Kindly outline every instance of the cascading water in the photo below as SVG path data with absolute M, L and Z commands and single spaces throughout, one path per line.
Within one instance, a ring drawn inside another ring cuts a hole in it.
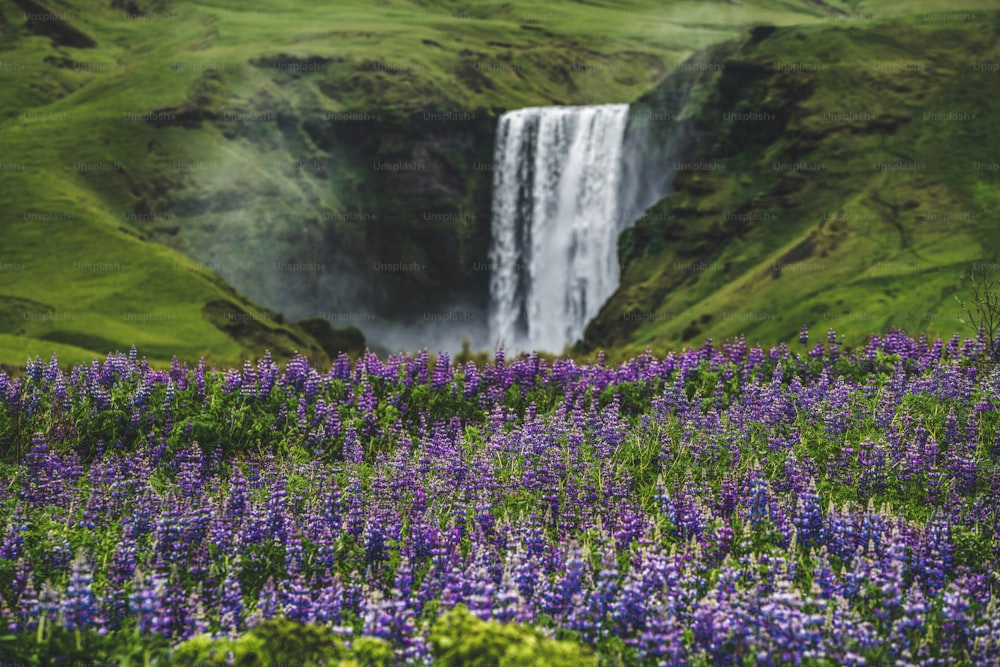
M 629 107 L 623 103 L 596 106 L 526 108 L 503 114 L 499 119 L 495 148 L 492 215 L 491 331 L 497 342 L 512 351 L 537 350 L 561 352 L 565 345 L 581 338 L 585 327 L 620 283 L 616 241 L 624 226 L 619 198 L 622 169 L 622 148 Z

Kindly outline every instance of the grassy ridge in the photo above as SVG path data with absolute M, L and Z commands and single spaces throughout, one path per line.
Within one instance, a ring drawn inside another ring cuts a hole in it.
M 357 275 L 376 294 L 399 291 L 412 303 L 470 277 L 458 268 L 483 255 L 489 232 L 483 186 L 440 179 L 413 186 L 439 190 L 435 198 L 379 208 L 385 220 L 373 225 L 330 221 L 328 217 L 366 207 L 376 209 L 400 188 L 399 182 L 371 175 L 371 157 L 405 157 L 415 125 L 407 119 L 423 110 L 482 110 L 479 124 L 490 127 L 493 114 L 517 106 L 630 101 L 645 93 L 693 51 L 736 36 L 755 23 L 838 25 L 827 13 L 862 11 L 860 3 L 793 3 L 764 0 L 746 4 L 673 2 L 580 3 L 339 2 L 321 6 L 304 2 L 150 2 L 137 5 L 146 15 L 136 21 L 113 3 L 71 0 L 47 6 L 97 45 L 79 49 L 26 23 L 22 6 L 0 4 L 0 84 L 0 161 L 9 166 L 0 171 L 0 268 L 0 299 L 5 299 L 0 362 L 20 367 L 26 353 L 48 354 L 56 343 L 68 346 L 61 357 L 70 362 L 135 344 L 156 363 L 203 354 L 229 364 L 279 338 L 283 349 L 316 349 L 316 340 L 241 301 L 225 285 L 274 310 L 318 300 L 333 310 L 361 287 L 343 280 L 273 271 L 271 261 L 322 262 L 330 247 L 386 261 L 424 261 L 433 269 L 415 279 Z M 392 125 L 359 126 L 362 133 L 386 138 L 375 146 L 323 139 L 309 124 L 324 113 L 376 111 Z M 254 331 L 235 337 L 206 314 L 206 304 L 227 299 L 256 317 Z M 439 210 L 450 207 L 477 211 L 477 223 L 414 228 L 417 206 Z M 469 157 L 433 135 L 420 150 L 467 176 Z M 274 113 L 276 122 L 226 120 L 226 114 Z M 310 159 L 327 166 L 319 170 L 282 168 Z M 161 113 L 161 120 L 124 120 L 123 114 Z M 115 164 L 114 170 L 81 171 L 80 164 Z M 878 9 L 885 18 L 907 9 L 898 3 Z M 119 267 L 111 270 L 78 270 L 77 264 Z M 36 216 L 56 213 L 76 217 L 44 221 Z M 294 71 L 295 67 L 319 63 L 323 71 Z M 938 1 L 920 7 L 953 9 Z M 144 320 L 127 319 L 123 313 L 141 313 Z
M 962 273 L 975 263 L 995 270 L 999 237 L 995 223 L 1000 192 L 1000 174 L 982 166 L 993 164 L 1000 148 L 1000 105 L 994 94 L 999 75 L 974 64 L 1000 62 L 998 14 L 980 14 L 976 21 L 935 23 L 922 17 L 823 30 L 804 26 L 778 31 L 752 48 L 730 47 L 715 54 L 726 69 L 703 84 L 704 106 L 684 111 L 690 134 L 688 162 L 711 166 L 677 172 L 676 192 L 657 204 L 623 238 L 623 285 L 588 331 L 588 345 L 663 350 L 706 336 L 719 340 L 745 332 L 749 340 L 790 341 L 797 338 L 799 326 L 834 327 L 858 343 L 867 333 L 893 327 L 945 336 L 967 329 L 955 297 Z M 773 114 L 770 120 L 740 120 L 740 113 Z M 940 113 L 969 114 L 967 120 L 941 120 Z
M 256 300 L 279 299 L 256 279 L 270 269 L 260 258 L 322 259 L 300 256 L 302 221 L 358 204 L 354 193 L 373 177 L 348 168 L 333 175 L 275 169 L 275 165 L 328 157 L 302 133 L 284 131 L 284 125 L 224 122 L 225 113 L 266 112 L 298 118 L 312 113 L 374 108 L 396 110 L 433 103 L 454 109 L 635 97 L 680 58 L 700 41 L 669 48 L 636 46 L 622 57 L 628 67 L 582 73 L 577 84 L 565 74 L 575 61 L 603 52 L 596 44 L 584 49 L 571 39 L 574 22 L 556 14 L 557 4 L 512 12 L 509 8 L 475 8 L 491 17 L 471 19 L 472 9 L 397 3 L 374 10 L 366 3 L 315 5 L 216 3 L 143 5 L 147 20 L 126 20 L 123 10 L 97 2 L 68 2 L 51 8 L 97 42 L 96 49 L 72 49 L 27 30 L 21 10 L 4 4 L 5 61 L 18 67 L 2 73 L 6 92 L 0 103 L 0 139 L 5 159 L 19 168 L 0 173 L 4 249 L 0 261 L 17 269 L 5 272 L 0 296 L 40 303 L 27 312 L 8 305 L 3 334 L 20 339 L 0 347 L 0 362 L 23 365 L 25 351 L 47 355 L 55 341 L 70 346 L 61 357 L 70 362 L 134 344 L 157 361 L 203 354 L 225 363 L 262 348 L 235 340 L 203 317 L 204 304 L 229 297 L 214 274 L 217 270 Z M 323 77 L 268 69 L 280 55 L 289 64 L 314 56 L 331 62 Z M 356 223 L 323 228 L 326 244 L 360 245 Z M 188 271 L 189 260 L 141 239 L 157 240 L 216 269 Z M 176 119 L 172 123 L 125 120 L 122 115 L 154 112 Z M 467 47 L 486 65 L 515 65 L 519 71 L 474 70 Z M 521 18 L 529 24 L 558 25 L 565 35 L 555 42 L 547 29 L 521 30 Z M 27 221 L 25 214 L 74 215 L 73 220 Z M 78 164 L 115 164 L 114 171 L 80 171 Z M 131 311 L 164 320 L 128 321 L 122 315 Z M 111 270 L 79 271 L 77 264 L 112 266 Z M 281 286 L 291 302 L 302 296 L 287 284 Z M 612 53 L 624 45 L 621 40 L 602 49 Z M 592 16 L 608 16 L 609 9 L 596 8 Z M 278 331 L 264 315 L 259 325 Z M 323 246 L 321 237 L 304 243 Z M 410 66 L 412 76 L 397 69 Z

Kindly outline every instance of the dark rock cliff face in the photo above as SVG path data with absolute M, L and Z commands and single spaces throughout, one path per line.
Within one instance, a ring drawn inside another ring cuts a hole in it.
M 357 179 L 348 195 L 355 204 L 339 216 L 355 223 L 349 234 L 329 240 L 341 243 L 355 268 L 354 275 L 364 278 L 356 297 L 359 302 L 372 304 L 378 314 L 403 322 L 422 318 L 424 312 L 437 312 L 455 303 L 484 314 L 488 305 L 489 273 L 478 269 L 486 263 L 490 236 L 493 137 L 496 119 L 480 110 L 457 114 L 430 109 L 405 115 L 383 111 L 370 113 L 377 119 L 357 121 L 320 118 L 305 118 L 301 127 L 319 149 L 349 163 Z
M 485 346 L 489 292 L 488 260 L 495 115 L 483 110 L 369 108 L 362 111 L 328 112 L 314 91 L 292 80 L 291 91 L 261 91 L 249 99 L 233 94 L 221 77 L 209 71 L 191 90 L 186 104 L 154 113 L 148 121 L 158 127 L 217 129 L 222 151 L 240 156 L 209 164 L 184 161 L 181 148 L 157 149 L 158 172 L 146 174 L 135 190 L 134 212 L 146 216 L 170 210 L 170 224 L 156 227 L 155 240 L 174 247 L 209 266 L 250 299 L 295 321 L 318 318 L 361 327 L 374 348 L 382 351 L 419 346 L 457 348 L 466 333 Z M 282 62 L 284 66 L 323 68 L 327 62 Z
M 452 121 L 448 113 L 430 109 L 405 116 L 384 115 L 369 131 L 333 126 L 334 145 L 343 148 L 338 154 L 352 156 L 362 177 L 355 190 L 359 208 L 371 217 L 360 231 L 359 246 L 354 255 L 355 274 L 365 281 L 358 287 L 356 301 L 372 305 L 378 317 L 394 323 L 385 328 L 376 321 L 367 326 L 386 345 L 397 348 L 412 340 L 428 346 L 444 341 L 448 347 L 456 347 L 465 331 L 474 337 L 477 345 L 486 345 L 489 296 L 488 252 L 490 241 L 493 148 L 496 119 L 483 111 L 465 112 Z M 451 312 L 461 313 L 462 326 L 429 324 Z
M 402 73 L 376 62 L 354 62 L 338 55 L 301 57 L 280 53 L 250 59 L 252 87 L 230 74 L 208 68 L 189 89 L 185 102 L 153 110 L 145 121 L 163 133 L 164 140 L 148 147 L 150 168 L 132 182 L 132 211 L 152 240 L 166 244 L 207 265 L 249 299 L 295 322 L 319 318 L 338 326 L 356 324 L 377 351 L 420 348 L 457 349 L 466 335 L 475 347 L 489 347 L 489 256 L 495 127 L 502 108 L 466 108 L 452 101 L 432 80 Z M 667 123 L 637 121 L 632 144 L 657 146 L 655 154 L 637 152 L 627 181 L 636 186 L 626 195 L 637 214 L 661 197 L 670 183 L 661 163 L 676 137 L 662 135 Z M 198 134 L 198 141 L 185 146 L 184 137 Z

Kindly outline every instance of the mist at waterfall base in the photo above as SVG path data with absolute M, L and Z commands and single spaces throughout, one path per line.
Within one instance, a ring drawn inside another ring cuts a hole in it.
M 507 112 L 498 119 L 495 142 L 490 255 L 491 276 L 488 312 L 478 304 L 435 304 L 425 319 L 403 323 L 380 318 L 359 323 L 372 350 L 380 354 L 425 349 L 456 354 L 467 340 L 474 351 L 501 348 L 513 353 L 536 351 L 559 353 L 583 336 L 586 327 L 621 283 L 617 239 L 647 208 L 672 191 L 673 159 L 682 151 L 684 123 L 655 123 L 648 107 L 631 113 L 629 104 L 608 104 L 591 106 L 534 107 Z M 670 102 L 671 108 L 681 108 L 686 95 Z
M 381 320 L 364 321 L 357 324 L 364 334 L 370 349 L 381 356 L 398 352 L 412 353 L 425 348 L 432 353 L 442 352 L 454 355 L 461 351 L 466 340 L 471 350 L 490 350 L 496 348 L 496 342 L 491 339 L 487 315 L 481 308 L 466 304 L 456 304 L 449 308 L 436 308 L 432 319 L 425 319 L 404 323 Z
M 533 351 L 559 353 L 585 337 L 586 328 L 621 284 L 617 239 L 652 206 L 672 192 L 677 166 L 705 149 L 688 106 L 693 90 L 713 75 L 708 70 L 678 70 L 660 86 L 631 104 L 537 107 L 510 111 L 498 117 L 494 139 L 490 256 L 472 260 L 490 266 L 490 284 L 470 302 L 426 304 L 440 319 L 401 320 L 388 315 L 357 322 L 373 352 L 382 354 L 419 351 L 458 353 L 467 338 L 472 349 L 490 352 L 501 347 L 510 353 Z M 371 308 L 358 293 L 343 293 L 342 309 L 365 311 Z M 346 285 L 353 285 L 357 277 L 348 270 Z
M 381 351 L 413 350 L 416 346 L 454 353 L 466 337 L 474 349 L 504 348 L 508 352 L 541 351 L 557 353 L 576 340 L 620 283 L 616 241 L 626 223 L 620 199 L 624 162 L 622 153 L 629 108 L 625 103 L 592 106 L 536 107 L 507 112 L 498 119 L 494 150 L 490 264 L 490 305 L 488 313 L 458 306 L 438 309 L 457 316 L 446 320 L 401 323 L 375 320 L 361 324 L 368 340 Z

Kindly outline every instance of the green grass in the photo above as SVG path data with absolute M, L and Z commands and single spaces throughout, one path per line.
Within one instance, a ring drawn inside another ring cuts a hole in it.
M 63 320 L 29 320 L 1 331 L 0 363 L 21 364 L 25 354 L 47 355 L 63 343 L 72 358 L 135 345 L 155 363 L 203 355 L 225 364 L 262 352 L 263 340 L 233 339 L 201 314 L 207 302 L 236 298 L 219 275 L 251 299 L 272 306 L 296 300 L 293 290 L 314 288 L 268 274 L 270 259 L 311 261 L 323 244 L 302 235 L 302 221 L 384 200 L 383 186 L 366 168 L 373 157 L 355 145 L 320 146 L 308 132 L 220 121 L 224 113 L 270 111 L 302 121 L 326 112 L 374 111 L 391 120 L 432 107 L 446 111 L 481 110 L 485 116 L 529 105 L 629 102 L 652 90 L 675 66 L 697 50 L 741 35 L 753 24 L 865 27 L 865 20 L 834 21 L 806 3 L 768 0 L 739 4 L 652 1 L 582 3 L 565 1 L 489 3 L 338 0 L 334 2 L 156 2 L 149 21 L 130 21 L 105 1 L 67 0 L 52 4 L 54 11 L 74 15 L 73 25 L 98 41 L 97 49 L 71 49 L 28 31 L 21 11 L 8 2 L 0 6 L 0 61 L 17 67 L 0 71 L 0 162 L 19 164 L 23 170 L 0 172 L 0 263 L 24 264 L 24 269 L 1 273 L 0 298 L 29 299 L 65 316 Z M 409 232 L 408 210 L 390 209 L 384 233 L 395 245 L 380 249 L 382 261 L 421 259 L 447 238 L 449 258 L 460 264 L 483 249 L 483 229 L 444 229 L 429 237 Z M 183 127 L 122 120 L 122 115 L 154 112 L 215 114 Z M 955 137 L 950 127 L 941 136 L 921 135 L 913 145 L 928 155 L 957 139 L 991 156 L 983 136 Z M 917 5 L 880 2 L 877 16 L 886 19 L 923 9 L 955 10 L 951 3 L 928 2 Z M 998 203 L 996 184 L 969 181 L 959 194 L 983 207 Z M 287 72 L 272 67 L 278 56 L 327 61 L 325 72 Z M 444 267 L 437 274 L 411 282 L 430 294 L 465 276 Z M 324 225 L 325 243 L 367 243 L 355 227 Z M 321 173 L 284 173 L 274 165 L 312 159 L 335 165 Z M 290 350 L 297 337 L 313 350 L 317 343 L 299 329 L 276 326 L 260 315 Z M 126 212 L 170 210 L 177 218 L 158 222 L 125 221 Z M 481 193 L 431 201 L 472 208 L 484 199 Z M 775 236 L 743 249 L 748 261 L 774 249 Z M 75 163 L 119 163 L 121 172 L 80 172 Z M 954 81 L 955 90 L 982 89 L 992 74 Z M 927 29 L 947 27 L 965 39 L 975 23 L 927 23 Z M 26 221 L 25 213 L 71 213 L 75 220 Z M 113 271 L 78 271 L 76 263 L 122 265 Z M 782 50 L 782 57 L 806 57 L 809 41 Z M 121 313 L 162 314 L 164 321 L 128 321 Z M 804 235 L 809 224 L 803 220 L 777 236 Z M 865 11 L 866 3 L 830 2 L 845 11 Z M 217 269 L 191 272 L 189 256 Z M 202 163 L 192 174 L 174 167 L 180 162 Z M 981 11 L 990 3 L 966 0 L 961 7 Z M 862 41 L 857 52 L 871 55 L 869 41 Z M 396 129 L 408 143 L 407 124 Z
M 996 42 L 998 14 L 981 14 L 977 21 L 943 23 L 914 18 L 835 27 L 799 26 L 776 33 L 752 49 L 726 55 L 725 64 L 764 67 L 757 83 L 737 82 L 743 89 L 728 102 L 719 77 L 704 87 L 705 104 L 692 112 L 705 139 L 688 161 L 717 161 L 726 168 L 709 174 L 682 173 L 675 183 L 676 192 L 658 203 L 625 237 L 629 249 L 621 287 L 592 326 L 584 351 L 604 345 L 627 357 L 648 347 L 661 352 L 710 337 L 718 341 L 744 333 L 749 341 L 770 344 L 795 341 L 802 323 L 820 331 L 833 327 L 852 344 L 863 343 L 869 333 L 895 327 L 932 336 L 972 335 L 954 295 L 966 296 L 959 278 L 975 262 L 995 266 L 1000 239 L 995 225 L 1000 178 L 995 172 L 976 170 L 973 163 L 992 163 L 1000 150 L 1000 104 L 994 94 L 998 74 L 972 68 L 973 61 L 996 62 L 1000 57 Z M 776 138 L 757 141 L 738 123 L 724 124 L 721 113 L 764 110 L 788 113 L 788 124 Z M 924 118 L 924 113 L 975 112 L 974 121 L 941 121 Z M 824 167 L 797 175 L 773 166 L 784 162 Z M 775 71 L 775 63 L 822 65 L 813 71 Z M 742 226 L 725 219 L 734 210 L 758 217 Z M 830 115 L 838 113 L 870 114 L 871 120 L 845 120 Z M 875 170 L 882 163 L 920 166 L 916 169 Z M 629 321 L 633 313 L 645 319 Z
M 20 318 L 5 318 L 4 342 L 0 347 L 0 363 L 23 365 L 25 354 L 48 354 L 59 351 L 52 341 L 72 346 L 69 361 L 118 350 L 123 351 L 134 345 L 156 362 L 166 362 L 172 357 L 235 360 L 263 352 L 252 345 L 242 345 L 209 323 L 200 313 L 205 302 L 230 298 L 238 303 L 242 300 L 210 273 L 187 270 L 193 263 L 167 248 L 143 241 L 117 230 L 93 195 L 81 192 L 75 206 L 41 205 L 30 199 L 31 185 L 8 190 L 7 208 L 22 211 L 20 218 L 7 218 L 3 261 L 23 268 L 5 273 L 1 295 L 32 302 L 19 308 Z M 73 212 L 75 220 L 25 221 L 23 212 L 45 213 L 53 211 Z M 316 352 L 317 344 L 307 337 L 300 351 Z M 267 315 L 244 305 L 266 322 Z M 53 187 L 62 184 L 50 179 Z M 76 190 L 67 184 L 64 191 Z

